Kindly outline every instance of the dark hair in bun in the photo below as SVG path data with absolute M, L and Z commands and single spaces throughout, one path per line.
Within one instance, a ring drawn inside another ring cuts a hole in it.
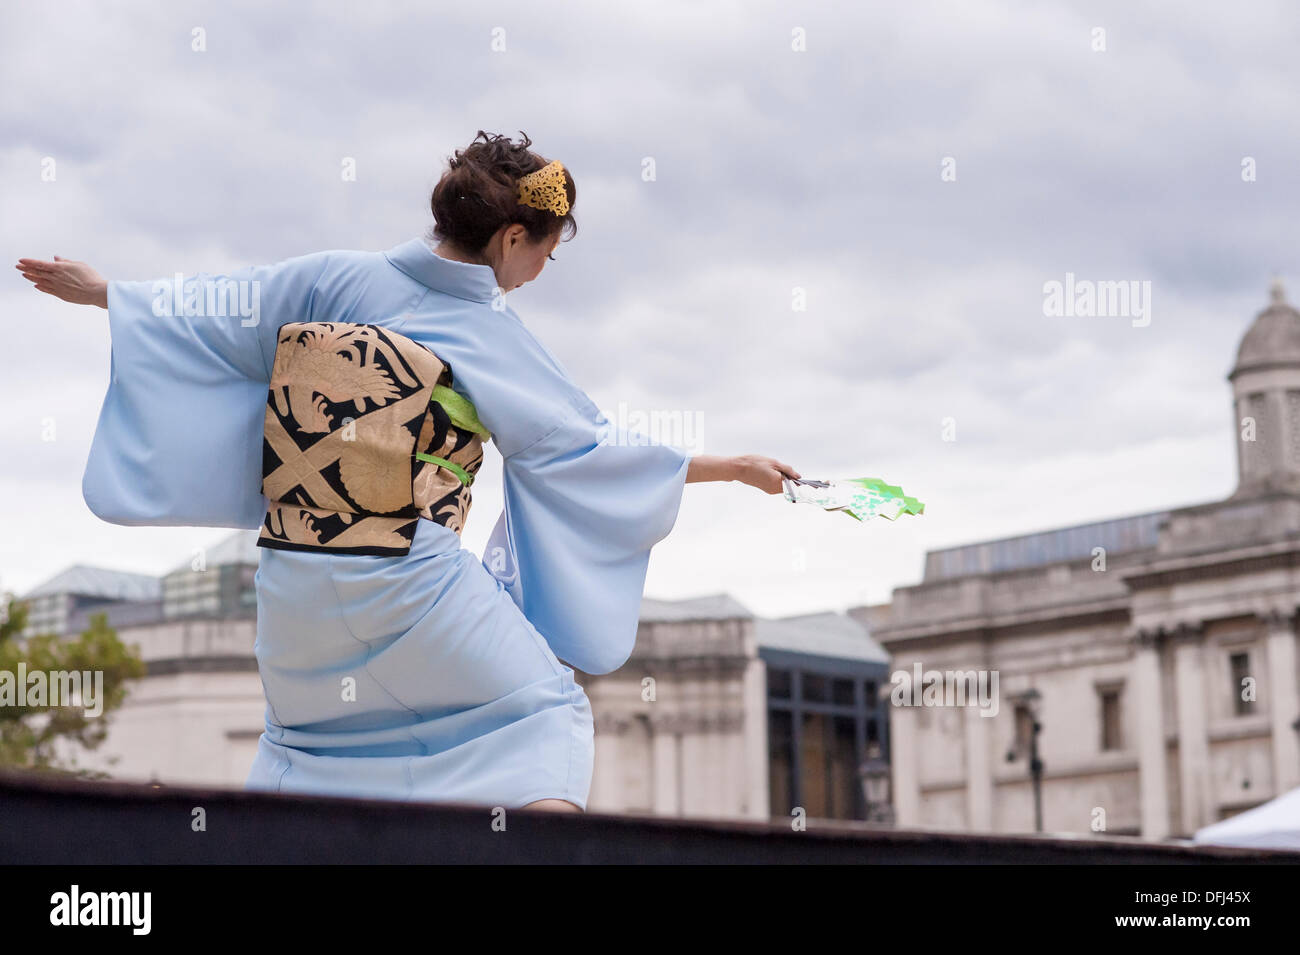
M 446 240 L 466 252 L 479 253 L 498 229 L 507 224 L 521 223 L 534 241 L 543 241 L 563 231 L 567 239 L 576 235 L 577 227 L 572 212 L 576 199 L 576 185 L 565 168 L 565 185 L 570 211 L 564 216 L 518 203 L 518 179 L 548 164 L 549 160 L 530 151 L 531 140 L 521 131 L 522 140 L 517 143 L 502 135 L 490 135 L 480 130 L 471 144 L 448 158 L 448 168 L 432 192 L 431 209 L 435 222 L 430 235 L 437 240 Z

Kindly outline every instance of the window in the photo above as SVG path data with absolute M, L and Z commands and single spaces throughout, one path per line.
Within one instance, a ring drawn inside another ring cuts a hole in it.
M 802 720 L 800 747 L 801 787 L 802 802 L 810 818 L 825 818 L 829 815 L 831 796 L 829 791 L 828 768 L 829 763 L 827 717 L 819 713 L 804 712 Z
M 769 697 L 788 700 L 791 696 L 791 673 L 787 670 L 780 670 L 767 667 L 767 685 Z
M 1247 681 L 1250 677 L 1250 661 L 1248 652 L 1237 652 L 1230 655 L 1230 665 L 1234 706 L 1234 714 L 1239 715 L 1247 715 L 1253 712 L 1253 699 L 1248 699 L 1246 695 Z
M 810 818 L 853 819 L 856 813 L 858 784 L 854 717 L 805 712 L 803 716 L 800 748 L 802 801 Z
M 837 704 L 853 705 L 855 701 L 854 697 L 855 687 L 854 681 L 850 679 L 843 679 L 837 678 L 832 681 L 832 701 Z
M 770 810 L 773 816 L 788 816 L 793 808 L 792 775 L 793 762 L 792 715 L 788 710 L 770 710 L 768 720 Z
M 873 677 L 790 665 L 785 667 L 767 665 L 769 792 L 772 817 L 783 818 L 796 806 L 804 808 L 809 818 L 862 819 L 865 808 L 860 771 L 869 743 L 882 749 L 888 729 L 884 722 L 886 705 L 875 695 L 880 677 L 873 672 Z
M 1120 715 L 1120 692 L 1118 688 L 1108 688 L 1100 691 L 1101 722 L 1101 750 L 1106 751 L 1120 750 L 1122 746 Z
M 829 702 L 828 677 L 805 672 L 802 675 L 802 697 L 805 701 L 816 702 Z

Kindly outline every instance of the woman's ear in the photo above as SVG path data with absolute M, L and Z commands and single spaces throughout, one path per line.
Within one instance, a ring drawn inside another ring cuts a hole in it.
M 492 237 L 485 248 L 484 253 L 489 263 L 495 268 L 507 258 L 512 251 L 517 251 L 520 241 L 519 235 L 527 232 L 522 225 L 515 223 L 508 223 L 502 225 Z
M 521 223 L 512 223 L 507 226 L 507 230 L 505 236 L 505 248 L 516 249 L 522 248 L 526 244 L 528 237 L 526 228 Z

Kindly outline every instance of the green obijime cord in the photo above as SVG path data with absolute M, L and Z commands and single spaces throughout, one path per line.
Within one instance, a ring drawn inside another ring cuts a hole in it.
M 468 486 L 473 483 L 474 476 L 470 474 L 461 467 L 453 462 L 443 458 L 422 452 L 418 452 L 414 455 L 417 459 L 425 462 L 437 464 L 454 472 L 464 485 Z

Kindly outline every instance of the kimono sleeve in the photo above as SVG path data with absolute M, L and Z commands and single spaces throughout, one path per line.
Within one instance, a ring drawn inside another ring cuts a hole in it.
M 584 395 L 565 420 L 530 446 L 504 458 L 504 510 L 485 548 L 483 561 L 562 660 L 589 674 L 609 673 L 624 664 L 633 650 L 651 547 L 670 533 L 678 513 L 689 461 L 687 454 L 669 445 L 652 444 L 641 434 L 613 425 Z
M 266 501 L 261 494 L 261 462 L 265 409 L 278 327 L 287 322 L 310 320 L 314 288 L 328 262 L 328 253 L 314 253 L 267 266 L 250 267 L 227 274 L 203 273 L 153 281 L 111 281 L 108 286 L 108 316 L 111 338 L 110 381 L 96 426 L 82 483 L 83 496 L 91 511 L 107 522 L 128 525 L 181 525 L 256 528 L 264 521 Z

